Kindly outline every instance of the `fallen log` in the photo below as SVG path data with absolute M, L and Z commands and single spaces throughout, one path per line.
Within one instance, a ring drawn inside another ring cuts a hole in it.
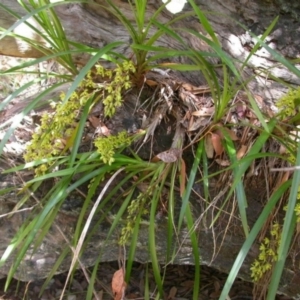
M 209 1 L 197 1 L 198 6 L 205 10 L 218 12 L 208 15 L 214 29 L 218 35 L 223 47 L 236 61 L 237 65 L 245 61 L 255 43 L 255 39 L 244 29 L 236 25 L 236 19 L 247 25 L 257 35 L 262 34 L 277 14 L 282 15 L 275 29 L 267 38 L 266 42 L 270 47 L 275 48 L 287 58 L 292 59 L 299 58 L 299 26 L 296 21 L 299 15 L 299 4 L 291 4 L 289 9 L 278 0 L 273 3 L 258 1 L 245 1 L 240 5 L 236 6 L 233 1 Z M 91 4 L 69 4 L 55 7 L 70 40 L 83 43 L 99 49 L 112 41 L 121 40 L 128 43 L 117 50 L 129 57 L 132 51 L 130 47 L 130 37 L 118 19 L 97 5 L 106 5 L 105 1 L 98 0 Z M 199 246 L 201 257 L 201 263 L 213 266 L 223 271 L 228 272 L 244 240 L 240 225 L 234 226 L 223 235 L 228 221 L 225 217 L 218 225 L 218 228 L 209 228 L 203 219 L 204 207 L 199 204 L 199 198 L 191 198 L 192 203 L 195 208 L 194 216 L 198 221 L 196 230 L 199 235 Z M 68 244 L 62 233 L 70 240 L 78 214 L 61 211 L 49 234 L 34 254 L 30 252 L 15 275 L 18 279 L 27 281 L 46 277 L 57 260 L 59 254 Z M 299 78 L 275 61 L 264 49 L 259 49 L 247 63 L 248 68 L 244 74 L 245 80 L 255 75 L 248 85 L 252 93 L 261 97 L 265 101 L 275 102 L 286 90 L 285 86 L 270 79 L 270 73 L 290 84 L 299 85 Z M 4 239 L 1 243 L 0 254 L 2 255 L 11 240 L 28 215 L 30 209 L 11 214 L 12 207 L 21 200 L 15 193 L 9 198 L 0 196 L 1 225 L 0 231 Z M 105 239 L 109 226 L 109 222 L 107 227 L 103 226 L 96 232 L 92 243 L 91 241 L 81 259 L 85 266 L 93 266 L 101 250 L 103 262 L 118 259 L 118 231 L 107 244 Z M 263 179 L 257 177 L 247 184 L 247 193 L 249 205 L 248 213 L 252 226 L 265 201 L 264 188 L 259 184 Z M 294 296 L 299 294 L 299 272 L 295 265 L 298 255 L 294 254 L 294 260 L 290 259 L 286 265 L 279 292 Z M 0 52 L 5 55 L 25 57 L 37 57 L 42 54 L 27 46 L 22 46 L 12 38 L 0 39 Z M 179 251 L 172 262 L 193 264 L 191 243 L 185 227 L 179 234 L 177 241 L 174 241 L 174 248 Z M 166 263 L 166 220 L 159 220 L 157 227 L 157 255 L 162 264 Z M 146 223 L 142 227 L 135 259 L 143 263 L 149 261 L 147 250 L 148 238 L 148 229 Z M 251 264 L 258 254 L 258 243 L 251 250 L 239 274 L 243 278 L 250 281 L 249 270 Z M 178 33 L 180 27 L 204 31 L 195 15 L 172 26 Z M 189 45 L 198 50 L 209 50 L 202 41 L 182 32 L 182 36 Z M 16 21 L 0 8 L 0 23 L 1 27 L 8 28 Z M 22 184 L 15 178 L 1 175 L 2 188 L 15 185 L 16 189 Z M 169 37 L 163 37 L 157 44 L 179 50 L 181 46 Z M 203 79 L 199 73 L 197 77 L 189 73 L 183 73 L 181 79 L 198 85 Z M 131 19 L 133 14 L 129 9 L 128 4 L 122 1 L 114 1 Z M 24 11 L 18 9 L 17 1 L 5 1 L 1 3 L 23 15 Z M 11 256 L 0 271 L 5 277 L 15 257 Z M 59 273 L 68 270 L 70 263 L 70 256 L 60 266 Z M 166 22 L 173 17 L 169 11 L 164 11 L 159 21 Z M 149 0 L 149 9 L 147 13 L 151 16 L 158 4 Z M 216 190 L 211 197 L 220 201 L 224 198 Z M 85 64 L 86 58 L 76 57 L 78 63 Z M 74 30 L 74 23 L 81 24 L 78 30 Z M 9 167 L 2 162 L 2 169 Z M 184 12 L 191 8 L 187 5 Z M 19 32 L 23 32 L 23 28 L 19 28 Z M 5 19 L 5 25 L 1 23 Z M 207 215 L 212 213 L 208 210 Z M 229 206 L 228 211 L 233 208 Z M 180 60 L 184 58 L 174 58 Z

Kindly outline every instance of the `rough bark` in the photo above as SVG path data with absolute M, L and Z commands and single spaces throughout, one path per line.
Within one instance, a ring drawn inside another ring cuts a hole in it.
M 232 0 L 216 0 L 212 1 L 199 0 L 195 1 L 203 10 L 215 12 L 207 15 L 212 25 L 219 37 L 223 47 L 235 60 L 244 62 L 256 42 L 243 28 L 237 25 L 236 21 L 243 23 L 257 35 L 262 34 L 276 16 L 281 15 L 275 30 L 267 37 L 266 42 L 269 46 L 276 49 L 286 57 L 290 59 L 299 58 L 300 48 L 300 29 L 299 25 L 300 5 L 287 2 L 283 3 L 279 0 L 272 2 L 242 0 L 238 3 Z M 107 6 L 105 0 L 97 0 L 86 5 L 72 4 L 63 5 L 55 8 L 64 26 L 67 36 L 70 40 L 83 43 L 96 48 L 100 48 L 111 42 L 119 40 L 127 43 L 117 50 L 126 55 L 131 56 L 130 37 L 119 20 L 99 5 Z M 61 230 L 54 226 L 42 245 L 33 256 L 28 255 L 15 276 L 22 280 L 32 280 L 46 276 L 56 261 L 60 252 L 66 244 L 61 234 L 60 230 L 70 237 L 77 217 L 61 211 L 56 222 Z M 199 246 L 202 263 L 211 265 L 225 271 L 229 271 L 235 258 L 244 240 L 242 233 L 235 227 L 224 236 L 221 229 L 218 236 L 218 229 L 208 229 L 205 225 L 203 219 L 199 219 L 197 230 L 199 237 Z M 281 66 L 262 48 L 247 62 L 247 69 L 244 75 L 246 79 L 256 73 L 257 77 L 248 84 L 252 92 L 262 96 L 264 100 L 275 100 L 286 90 L 283 86 L 269 79 L 271 74 L 291 84 L 300 85 L 300 79 Z M 89 266 L 93 265 L 101 248 L 103 261 L 118 259 L 117 235 L 112 237 L 108 244 L 104 243 L 108 228 L 103 227 L 95 235 L 94 241 L 98 241 L 97 245 L 91 242 L 82 258 L 84 265 Z M 280 288 L 280 292 L 295 296 L 300 293 L 299 281 L 300 275 L 295 262 L 300 257 L 296 252 L 294 261 L 288 261 Z M 188 28 L 203 32 L 203 28 L 195 16 L 191 16 L 172 26 L 193 49 L 208 50 L 207 45 L 193 36 L 184 33 L 181 29 Z M 26 217 L 26 212 L 15 214 L 10 218 L 1 218 L 1 236 L 4 237 L 0 244 L 0 254 L 2 254 L 16 230 L 22 223 Z M 39 57 L 39 53 L 26 45 L 22 45 L 12 38 L 6 38 L 0 40 L 0 54 L 24 57 Z M 264 202 L 257 201 L 262 190 L 260 177 L 247 186 L 247 193 L 249 204 L 248 212 L 252 219 L 252 225 Z M 184 229 L 180 234 L 176 246 L 180 249 L 173 263 L 193 263 L 191 245 Z M 165 224 L 162 220 L 157 229 L 157 250 L 159 261 L 165 264 L 166 234 Z M 148 228 L 143 226 L 139 244 L 136 254 L 136 259 L 143 262 L 150 261 L 147 253 L 148 235 Z M 21 199 L 17 195 L 12 195 L 11 199 L 0 197 L 1 214 L 10 213 L 13 206 Z M 254 245 L 240 273 L 241 277 L 249 280 L 249 269 L 251 263 L 258 253 L 258 245 Z M 0 8 L 0 27 L 9 28 L 16 20 Z M 157 44 L 175 49 L 180 49 L 184 47 L 165 35 Z M 25 11 L 20 8 L 17 1 L 5 0 L 0 2 L 21 15 L 25 15 Z M 114 1 L 118 6 L 129 18 L 134 19 L 127 3 L 120 1 Z M 184 73 L 181 78 L 194 83 L 200 83 L 203 77 Z M 159 1 L 150 0 L 147 15 L 151 16 L 156 8 L 160 5 Z M 174 17 L 166 9 L 160 17 L 160 22 L 166 22 Z M 18 178 L 8 178 L 1 175 L 1 183 L 16 184 Z M 6 275 L 9 267 L 13 260 L 13 256 L 0 270 L 1 274 Z M 68 258 L 62 265 L 60 271 L 67 270 L 69 265 Z M 18 28 L 19 34 L 28 34 L 28 28 Z M 84 65 L 87 58 L 78 56 L 77 61 Z M 197 216 L 203 216 L 203 207 L 194 212 Z M 222 230 L 226 225 L 226 218 L 223 225 L 218 225 Z M 186 5 L 185 12 L 190 11 L 190 6 Z M 192 199 L 196 208 L 198 199 Z M 3 162 L 0 168 L 7 168 Z M 263 75 L 260 71 L 267 71 Z M 298 238 L 295 244 L 299 244 Z M 173 58 L 179 60 L 184 58 Z M 217 256 L 215 251 L 219 251 Z
M 216 0 L 212 1 L 196 0 L 197 5 L 205 11 L 209 12 L 207 15 L 225 50 L 235 59 L 244 62 L 256 42 L 243 27 L 238 25 L 237 21 L 244 25 L 257 35 L 262 34 L 276 16 L 280 17 L 275 29 L 265 40 L 270 47 L 277 50 L 289 59 L 299 58 L 300 48 L 300 30 L 299 23 L 300 9 L 299 4 L 294 1 L 286 1 L 276 0 L 272 2 L 259 0 L 252 1 L 242 0 L 238 2 L 231 0 Z M 129 56 L 131 55 L 130 38 L 122 23 L 111 13 L 106 10 L 107 5 L 105 0 L 97 0 L 86 5 L 72 4 L 60 5 L 55 8 L 66 32 L 68 39 L 88 45 L 96 48 L 100 48 L 113 41 L 122 41 L 126 43 L 117 50 Z M 254 74 L 260 74 L 249 85 L 254 93 L 260 94 L 263 98 L 274 100 L 285 92 L 285 88 L 269 79 L 271 74 L 289 83 L 299 85 L 300 79 L 278 64 L 265 49 L 260 49 L 247 63 L 248 68 L 244 78 L 249 78 Z M 196 16 L 190 16 L 173 25 L 174 30 L 181 35 L 188 45 L 198 50 L 207 50 L 207 45 L 200 40 L 184 32 L 181 28 L 188 28 L 205 33 Z M 37 50 L 9 37 L 0 40 L 0 54 L 25 57 L 34 57 L 38 56 Z M 14 24 L 16 19 L 0 8 L 0 26 L 6 28 Z M 159 40 L 158 44 L 174 49 L 179 49 L 184 47 L 168 36 L 164 36 Z M 7 6 L 20 15 L 24 15 L 24 11 L 15 0 L 2 0 L 1 3 Z M 27 26 L 21 25 L 15 29 L 19 34 L 40 39 L 40 37 Z M 133 22 L 133 15 L 127 2 L 114 0 L 114 2 L 126 15 Z M 156 8 L 162 4 L 159 0 L 148 1 L 147 17 L 152 16 Z M 198 83 L 202 79 L 201 75 L 185 73 L 184 77 L 191 82 Z M 175 17 L 165 9 L 158 20 L 164 23 Z M 84 64 L 87 58 L 79 56 L 75 58 L 79 63 Z M 190 5 L 186 4 L 182 13 L 191 11 Z M 154 27 L 150 33 L 154 32 Z M 173 58 L 179 60 L 183 58 Z
M 198 242 L 201 264 L 210 266 L 224 272 L 229 272 L 243 244 L 245 238 L 239 221 L 235 222 L 225 217 L 213 227 L 209 228 L 213 217 L 216 213 L 214 207 L 206 211 L 206 206 L 200 198 L 191 196 L 190 201 L 192 205 L 194 218 L 197 220 L 195 230 L 198 237 Z M 40 246 L 36 249 L 30 248 L 13 278 L 25 281 L 32 281 L 47 277 L 63 250 L 67 247 L 75 228 L 78 216 L 77 210 L 82 205 L 83 199 L 77 195 L 70 195 L 65 201 L 53 225 Z M 97 225 L 98 218 L 101 214 L 100 210 L 90 226 L 89 232 L 94 231 L 80 258 L 82 265 L 87 268 L 94 265 L 100 255 L 103 262 L 117 260 L 120 252 L 118 243 L 121 226 L 115 230 L 107 241 L 107 237 L 112 220 Z M 35 201 L 29 202 L 26 209 L 12 213 L 12 208 L 23 198 L 12 192 L 10 196 L 0 196 L 0 212 L 2 216 L 0 224 L 0 256 L 4 253 L 8 244 L 28 217 L 36 203 Z M 297 264 L 299 257 L 296 250 L 292 250 L 293 259 L 289 258 L 286 264 L 278 292 L 298 299 L 300 274 Z M 252 178 L 247 184 L 246 190 L 249 207 L 247 211 L 250 226 L 252 226 L 262 208 L 262 204 L 264 195 L 263 178 Z M 172 252 L 176 253 L 171 262 L 175 264 L 194 264 L 193 251 L 188 230 L 185 225 L 174 239 Z M 155 235 L 156 239 L 156 252 L 158 260 L 162 265 L 170 262 L 167 258 L 167 218 L 157 219 Z M 135 253 L 135 260 L 142 263 L 152 262 L 148 252 L 149 239 L 149 227 L 146 221 L 140 227 L 139 237 Z M 239 273 L 239 277 L 247 281 L 251 280 L 249 274 L 251 265 L 259 253 L 259 244 L 255 243 L 252 247 Z M 16 190 L 20 187 L 19 178 L 23 176 L 23 180 L 30 179 L 31 176 L 19 174 L 14 176 L 1 175 L 1 188 L 6 188 L 14 186 Z M 15 260 L 14 253 L 0 269 L 0 278 L 8 274 L 9 269 Z M 58 273 L 68 271 L 73 255 L 69 254 L 60 265 Z M 211 195 L 214 199 L 215 205 L 221 204 L 225 196 L 214 191 Z M 0 165 L 0 169 L 7 169 L 8 165 L 2 161 Z M 194 184 L 194 189 L 201 193 L 201 185 Z M 180 198 L 178 194 L 176 211 L 180 210 Z M 225 208 L 229 215 L 233 207 L 230 205 Z M 296 240 L 297 250 L 300 241 Z M 130 253 L 127 247 L 126 254 Z
M 230 187 L 228 175 L 223 178 L 210 178 L 210 193 L 211 205 L 208 210 L 201 183 L 195 183 L 193 189 L 196 193 L 191 195 L 190 202 L 193 208 L 193 215 L 196 221 L 195 230 L 197 234 L 199 250 L 202 264 L 211 266 L 225 272 L 229 272 L 245 239 L 240 220 L 237 216 L 231 217 L 235 210 L 237 214 L 237 203 L 233 198 L 223 206 L 226 195 Z M 52 227 L 40 246 L 36 249 L 31 248 L 22 262 L 14 277 L 21 280 L 28 281 L 40 279 L 47 276 L 62 252 L 72 238 L 78 216 L 78 212 L 83 204 L 84 199 L 75 194 L 71 194 L 65 200 Z M 11 175 L 2 174 L 2 170 L 12 167 L 9 161 L 12 154 L 8 153 L 0 162 L 0 189 L 12 188 L 11 194 L 0 196 L 0 256 L 2 256 L 10 242 L 20 227 L 27 219 L 32 210 L 37 208 L 37 204 L 43 195 L 43 190 L 48 191 L 52 185 L 48 182 L 45 187 L 36 193 L 20 211 L 12 209 L 21 201 L 23 195 L 15 193 L 23 188 L 23 183 L 33 178 L 32 172 L 21 172 Z M 107 239 L 110 223 L 102 222 L 94 227 L 104 212 L 98 211 L 88 232 L 96 228 L 81 257 L 82 264 L 86 267 L 93 266 L 101 252 L 101 261 L 117 260 L 119 253 L 118 241 L 123 222 L 108 240 Z M 264 163 L 261 167 L 257 166 L 259 175 L 246 176 L 244 183 L 248 205 L 247 213 L 250 229 L 253 226 L 268 199 L 266 195 L 266 181 L 262 170 Z M 299 238 L 295 235 L 294 244 L 284 270 L 284 274 L 280 285 L 279 292 L 296 297 L 300 292 L 299 282 L 300 274 L 297 264 L 299 260 Z M 136 94 L 127 94 L 125 101 L 126 105 L 120 108 L 115 116 L 106 124 L 108 128 L 118 131 L 126 128 L 126 124 L 135 124 L 135 128 L 140 128 L 141 119 L 131 112 L 136 111 L 136 100 L 140 91 L 135 91 Z M 171 263 L 180 264 L 194 264 L 192 245 L 185 224 L 183 228 L 173 240 L 175 256 Z M 156 153 L 170 149 L 174 132 L 169 132 L 169 128 L 174 128 L 174 120 L 170 117 L 160 124 L 159 128 L 155 132 L 153 153 Z M 159 262 L 163 264 L 169 263 L 166 256 L 167 226 L 167 221 L 164 217 L 157 219 L 156 228 L 156 251 Z M 135 260 L 145 263 L 151 261 L 148 252 L 148 244 L 149 228 L 146 221 L 140 227 L 139 238 L 135 254 Z M 259 253 L 259 241 L 252 246 L 238 276 L 246 280 L 250 280 L 250 266 Z M 0 277 L 6 275 L 15 259 L 14 253 L 0 269 Z M 72 256 L 68 255 L 59 268 L 58 273 L 68 270 Z M 146 144 L 139 154 L 142 159 L 149 160 L 149 153 L 150 145 Z M 221 205 L 223 213 L 214 227 L 210 228 L 211 222 Z M 19 106 L 7 111 L 2 117 L 6 119 L 23 109 Z M 180 210 L 181 199 L 177 192 L 176 197 L 176 219 Z M 192 153 L 185 153 L 184 158 L 188 167 L 191 163 L 188 157 L 192 157 Z M 20 133 L 25 144 L 24 130 L 20 127 Z M 12 159 L 12 163 L 20 158 L 20 154 Z M 95 196 L 97 197 L 101 190 L 101 186 Z M 121 182 L 119 177 L 115 182 Z

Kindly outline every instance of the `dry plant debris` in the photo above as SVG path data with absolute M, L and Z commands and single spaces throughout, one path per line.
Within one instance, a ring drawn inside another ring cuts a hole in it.
M 61 274 L 55 276 L 43 294 L 39 295 L 43 281 L 26 283 L 27 282 L 18 282 L 15 280 L 7 292 L 3 293 L 4 278 L 0 282 L 0 299 L 7 300 L 20 300 L 24 299 L 47 300 L 51 300 L 58 299 L 64 285 L 64 280 L 66 280 L 66 274 Z M 194 268 L 193 270 L 193 266 L 184 265 L 180 266 L 176 265 L 169 265 L 167 269 L 164 286 L 165 300 L 187 300 L 192 299 Z M 199 300 L 217 300 L 221 292 L 226 279 L 227 275 L 206 266 L 201 266 L 201 284 Z M 101 263 L 97 276 L 97 280 L 95 286 L 99 299 L 104 300 L 116 299 L 113 295 L 110 285 L 115 271 L 118 267 L 118 262 Z M 144 299 L 144 277 L 147 266 L 135 263 L 132 272 L 132 276 L 126 290 L 125 299 L 133 299 L 140 300 Z M 74 279 L 65 295 L 64 299 L 69 300 L 82 300 L 84 296 L 88 286 L 83 273 L 78 271 L 74 274 Z M 234 284 L 229 295 L 231 300 L 255 300 L 252 296 L 252 284 L 238 279 Z M 150 268 L 149 276 L 150 300 L 156 297 L 156 287 L 153 275 Z M 291 300 L 293 299 L 283 296 L 277 296 L 276 300 Z
M 150 79 L 146 78 L 145 83 L 148 88 L 153 89 L 153 100 L 151 110 L 146 113 L 143 122 L 143 126 L 146 132 L 143 142 L 144 145 L 149 139 L 154 137 L 157 128 L 163 120 L 172 117 L 176 120 L 174 126 L 175 130 L 173 143 L 170 149 L 154 155 L 152 161 L 160 160 L 167 163 L 177 161 L 181 156 L 183 150 L 197 142 L 200 138 L 204 138 L 206 155 L 209 159 L 213 159 L 221 167 L 227 167 L 230 163 L 225 153 L 223 144 L 224 132 L 238 145 L 237 159 L 241 159 L 249 151 L 260 129 L 260 124 L 253 111 L 247 99 L 243 93 L 238 93 L 223 118 L 216 123 L 212 122 L 215 111 L 214 102 L 210 96 L 210 90 L 205 86 L 197 87 L 168 78 L 160 81 L 152 77 Z M 96 132 L 97 135 L 109 136 L 111 133 L 103 118 L 98 115 L 90 115 L 88 119 L 89 127 Z M 115 299 L 123 299 L 125 287 L 124 275 L 121 269 L 115 273 L 112 283 L 112 288 Z M 278 173 L 270 177 L 270 191 L 287 177 L 277 177 Z M 180 288 L 176 286 L 171 286 L 168 293 L 167 299 L 175 299 L 180 293 Z M 182 128 L 188 139 L 188 145 L 184 149 L 184 144 L 179 141 L 182 137 Z M 222 285 L 214 284 L 214 292 L 205 296 L 217 295 L 221 289 L 219 287 Z M 272 117 L 274 113 L 267 107 L 261 107 L 262 111 L 266 112 L 267 116 Z M 248 175 L 248 177 L 262 171 L 254 165 L 252 170 Z M 227 178 L 231 176 L 229 172 L 222 176 L 224 182 Z M 184 185 L 180 187 L 180 193 L 183 195 Z M 274 145 L 270 144 L 265 146 L 271 149 Z M 273 165 L 278 164 L 278 161 L 273 161 Z M 185 282 L 186 288 L 191 286 Z M 257 105 L 264 105 L 258 101 Z M 260 98 L 254 97 L 257 101 Z M 183 179 L 186 174 L 182 174 Z M 230 127 L 226 126 L 230 123 Z M 181 169 L 185 170 L 185 166 Z
M 114 297 L 114 300 L 123 300 L 125 295 L 126 284 L 124 276 L 125 276 L 123 267 L 121 268 L 115 272 L 112 279 L 112 289 Z

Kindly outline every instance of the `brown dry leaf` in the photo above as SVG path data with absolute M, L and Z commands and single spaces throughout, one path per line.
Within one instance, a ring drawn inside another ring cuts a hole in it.
M 194 131 L 200 128 L 205 126 L 209 123 L 210 119 L 209 117 L 199 117 L 195 118 L 192 116 L 189 123 L 188 130 L 189 131 Z
M 100 127 L 102 135 L 106 136 L 107 137 L 111 135 L 110 130 L 104 125 L 100 126 Z
M 177 288 L 174 286 L 170 289 L 169 294 L 167 299 L 169 300 L 173 300 L 175 297 L 177 292 Z
M 183 83 L 182 86 L 184 89 L 191 92 L 196 89 L 196 87 L 188 83 Z
M 111 135 L 110 131 L 101 121 L 99 126 L 98 124 L 98 126 L 95 132 L 96 134 L 101 136 L 105 136 L 107 137 Z
M 182 86 L 185 90 L 192 92 L 195 94 L 206 93 L 210 92 L 210 88 L 208 86 L 204 86 L 196 87 L 188 83 L 183 83 Z
M 239 139 L 233 131 L 227 128 L 224 128 L 224 130 L 226 130 L 230 137 L 232 141 L 236 141 L 239 140 Z
M 263 100 L 263 97 L 260 96 L 255 94 L 254 97 L 254 98 L 256 101 L 260 109 L 267 112 L 267 113 L 270 118 L 274 117 L 274 111 L 276 111 L 276 108 L 273 112 L 272 105 L 273 107 L 272 103 L 270 106 L 265 104 Z
M 124 296 L 126 287 L 126 283 L 124 280 L 124 271 L 121 267 L 119 270 L 114 273 L 112 280 L 112 289 L 114 297 L 114 300 L 120 300 L 124 299 Z
M 252 111 L 250 110 L 248 110 L 246 116 L 249 120 L 250 118 L 250 123 L 253 124 L 257 123 L 258 121 L 256 114 Z
M 151 87 L 156 86 L 159 84 L 155 81 L 148 79 L 147 78 L 146 83 L 147 85 Z
M 235 109 L 236 113 L 237 114 L 239 118 L 245 118 L 248 110 L 247 106 L 242 102 L 240 100 L 236 105 Z
M 220 290 L 220 286 L 221 288 L 220 282 L 217 280 L 215 280 L 214 283 L 214 287 L 216 292 L 219 292 Z
M 215 108 L 213 107 L 203 107 L 198 110 L 193 112 L 192 115 L 200 117 L 201 116 L 212 116 L 214 114 L 215 110 Z
M 246 154 L 248 147 L 246 145 L 242 145 L 238 152 L 237 153 L 237 158 L 238 160 L 242 158 Z
M 100 124 L 100 119 L 94 116 L 89 116 L 88 119 L 91 124 L 94 128 L 97 128 Z
M 137 184 L 138 189 L 143 193 L 146 193 L 148 191 L 149 187 L 149 183 L 145 182 L 141 182 Z
M 221 141 L 221 137 L 217 134 L 213 133 L 211 133 L 211 140 L 214 150 L 216 154 L 216 156 L 220 156 L 224 151 L 224 148 Z
M 173 148 L 166 151 L 160 153 L 155 156 L 152 160 L 153 161 L 157 161 L 157 159 L 158 159 L 166 163 L 171 163 L 176 161 L 180 158 L 181 154 L 181 150 L 174 148 Z
M 180 172 L 180 196 L 184 196 L 183 195 L 185 191 L 186 181 L 186 166 L 185 162 L 181 157 Z
M 183 282 L 179 285 L 181 286 L 191 288 L 194 286 L 194 281 L 192 280 L 187 280 Z
M 221 166 L 225 167 L 230 166 L 230 161 L 228 160 L 219 159 L 215 159 L 216 162 Z
M 239 139 L 233 131 L 227 128 L 222 126 L 222 130 L 226 131 L 229 136 L 230 137 L 232 141 L 237 141 Z M 217 133 L 221 138 L 222 140 L 224 137 L 224 136 L 221 130 L 219 129 L 214 132 Z
M 208 134 L 205 138 L 205 144 L 204 142 L 206 154 L 208 158 L 213 158 L 214 154 L 214 148 L 212 140 L 212 138 L 211 134 Z

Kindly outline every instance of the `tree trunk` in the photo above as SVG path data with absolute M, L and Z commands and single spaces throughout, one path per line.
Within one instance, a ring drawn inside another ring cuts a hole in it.
M 300 4 L 292 1 L 275 0 L 271 2 L 259 0 L 242 0 L 238 3 L 233 0 L 196 0 L 197 5 L 205 11 L 210 11 L 207 15 L 222 44 L 224 50 L 233 58 L 237 65 L 244 62 L 255 45 L 255 39 L 242 27 L 238 25 L 237 21 L 245 25 L 256 35 L 263 34 L 274 18 L 280 14 L 279 20 L 275 28 L 265 41 L 270 47 L 277 50 L 288 59 L 295 59 L 300 57 L 300 29 L 298 21 L 300 17 Z M 131 54 L 130 37 L 120 21 L 112 14 L 101 6 L 108 7 L 105 0 L 96 0 L 91 3 L 83 5 L 77 4 L 67 4 L 55 7 L 69 40 L 82 43 L 96 48 L 100 48 L 114 41 L 122 41 L 126 42 L 117 50 L 130 58 Z M 270 79 L 272 75 L 288 83 L 295 85 L 300 85 L 300 79 L 278 63 L 265 49 L 261 48 L 249 59 L 244 74 L 245 80 L 256 75 L 248 84 L 251 91 L 266 101 L 276 101 L 286 90 L 285 86 Z M 223 237 L 213 230 L 206 228 L 204 220 L 200 218 L 198 226 L 199 238 L 199 246 L 202 264 L 208 264 L 228 272 L 244 240 L 241 232 L 229 232 Z M 54 227 L 41 247 L 34 256 L 29 256 L 23 263 L 16 276 L 22 280 L 33 280 L 47 275 L 57 258 L 59 253 L 66 244 L 62 239 L 59 231 Z M 82 260 L 86 266 L 93 265 L 101 248 L 104 261 L 118 258 L 117 236 L 112 237 L 109 247 L 104 241 L 107 228 L 102 228 L 95 238 L 100 243 L 88 245 L 89 252 L 83 255 Z M 171 26 L 185 40 L 187 44 L 197 50 L 209 51 L 207 44 L 182 30 L 184 28 L 200 31 L 204 34 L 203 28 L 195 16 L 190 16 Z M 0 54 L 24 57 L 38 57 L 42 54 L 22 42 L 10 37 L 6 37 L 0 41 Z M 286 266 L 284 275 L 280 288 L 281 292 L 291 295 L 296 295 L 300 293 L 299 279 L 300 275 L 299 269 L 294 270 L 295 263 L 290 260 Z M 0 225 L 1 236 L 5 237 L 0 243 L 0 256 L 15 232 L 11 228 L 17 228 L 21 225 L 26 213 L 22 213 L 10 218 L 4 219 Z M 263 208 L 257 197 L 261 191 L 258 178 L 248 186 L 247 195 L 249 202 L 248 214 L 253 218 Z M 180 247 L 174 263 L 193 263 L 191 243 L 183 229 L 178 238 Z M 166 224 L 162 222 L 157 229 L 157 245 L 159 261 L 163 263 L 165 259 Z M 136 259 L 145 263 L 149 258 L 146 253 L 148 230 L 145 226 L 142 230 L 141 239 L 136 254 Z M 259 253 L 258 245 L 254 245 L 239 275 L 248 280 L 250 265 Z M 70 217 L 61 212 L 57 221 L 61 229 L 68 233 L 76 222 L 75 216 Z M 183 45 L 168 36 L 163 36 L 156 44 L 173 49 L 183 49 Z M 7 204 L 7 199 L 0 197 L 0 214 L 9 213 L 12 205 L 20 200 L 18 196 L 14 195 Z M 0 27 L 8 28 L 13 25 L 16 20 L 1 8 L 0 13 Z M 14 30 L 18 34 L 29 37 L 33 37 L 43 43 L 39 36 L 27 26 L 22 24 Z M 16 0 L 1 0 L 1 3 L 22 16 L 26 14 Z M 134 24 L 133 14 L 127 1 L 115 0 L 114 2 Z M 182 73 L 182 79 L 195 84 L 202 84 L 202 74 Z M 159 0 L 148 0 L 147 17 L 151 17 L 153 13 L 161 4 Z M 175 17 L 165 9 L 159 18 L 160 22 L 164 23 Z M 16 178 L 9 178 L 2 176 L 0 185 L 5 182 L 9 185 L 15 182 Z M 13 256 L 0 271 L 5 276 L 13 259 Z M 80 56 L 75 58 L 78 63 L 84 65 L 88 58 Z M 61 271 L 68 269 L 69 262 L 67 259 L 61 267 Z M 186 4 L 182 13 L 191 11 L 190 5 Z M 178 57 L 173 59 L 181 62 L 184 58 Z M 151 28 L 150 34 L 155 33 L 155 28 Z M 202 211 L 193 213 L 201 215 Z M 294 256 L 299 259 L 297 252 Z M 0 164 L 0 169 L 5 167 Z
M 270 1 L 256 0 L 252 1 L 242 0 L 238 3 L 233 0 L 217 0 L 211 1 L 195 0 L 199 7 L 205 11 L 209 12 L 207 15 L 225 50 L 237 61 L 244 62 L 254 45 L 256 40 L 242 27 L 238 26 L 238 22 L 244 25 L 256 35 L 261 35 L 271 23 L 276 16 L 280 17 L 275 29 L 265 40 L 268 45 L 289 59 L 299 58 L 300 52 L 300 33 L 298 20 L 300 19 L 300 4 L 292 0 L 288 1 L 276 0 Z M 55 9 L 62 23 L 69 40 L 82 43 L 96 48 L 100 48 L 111 42 L 118 41 L 126 42 L 117 50 L 129 57 L 132 51 L 130 47 L 130 36 L 120 21 L 103 7 L 107 7 L 106 0 L 96 0 L 92 3 L 83 5 L 77 4 L 56 5 Z M 253 93 L 258 94 L 266 100 L 275 100 L 286 91 L 284 87 L 269 79 L 273 75 L 288 83 L 299 85 L 300 79 L 285 68 L 277 63 L 263 47 L 253 55 L 247 63 L 248 67 L 244 75 L 248 79 L 254 74 L 258 75 L 248 84 Z M 207 45 L 202 41 L 184 32 L 181 28 L 188 28 L 205 33 L 198 19 L 194 16 L 190 16 L 173 25 L 174 30 L 186 41 L 188 45 L 197 50 L 208 50 Z M 20 41 L 10 37 L 6 37 L 0 41 L 0 54 L 23 57 L 37 57 L 41 55 L 36 50 Z M 7 28 L 13 25 L 16 19 L 5 11 L 0 8 L 0 27 Z M 173 49 L 180 49 L 184 46 L 168 36 L 163 36 L 157 44 Z M 113 0 L 118 8 L 134 23 L 134 17 L 127 1 Z M 22 24 L 14 30 L 21 35 L 42 40 L 37 34 L 26 25 Z M 16 0 L 4 0 L 0 2 L 21 16 L 25 15 L 25 11 L 21 8 Z M 147 17 L 152 16 L 154 11 L 161 5 L 161 1 L 157 0 L 148 1 Z M 200 83 L 202 76 L 189 73 L 184 73 L 184 78 L 193 83 Z M 160 22 L 164 23 L 172 19 L 174 15 L 165 9 L 159 18 Z M 80 64 L 84 65 L 88 57 L 79 56 L 74 58 Z M 185 4 L 184 11 L 179 14 L 191 11 L 190 4 Z M 154 32 L 155 28 L 151 28 L 150 35 Z M 175 61 L 182 58 L 174 58 Z M 34 19 L 29 21 L 34 23 Z

